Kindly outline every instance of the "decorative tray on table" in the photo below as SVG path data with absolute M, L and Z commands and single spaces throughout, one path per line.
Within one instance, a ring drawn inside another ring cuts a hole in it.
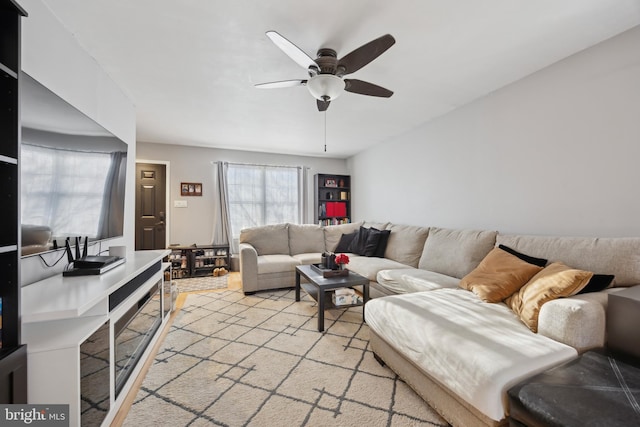
M 320 264 L 311 264 L 311 268 L 318 273 L 323 275 L 324 278 L 344 276 L 348 276 L 349 272 L 347 269 L 339 270 L 341 269 L 331 270 L 333 269 L 328 269 Z

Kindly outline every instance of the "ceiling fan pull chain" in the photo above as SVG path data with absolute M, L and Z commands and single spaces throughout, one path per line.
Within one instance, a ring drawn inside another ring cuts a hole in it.
M 327 150 L 326 140 L 327 128 L 326 124 L 327 118 L 327 110 L 325 110 L 324 113 L 324 150 L 325 154 Z

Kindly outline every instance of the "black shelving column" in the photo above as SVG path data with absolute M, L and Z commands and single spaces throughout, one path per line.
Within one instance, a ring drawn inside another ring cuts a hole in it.
M 324 226 L 347 223 L 351 222 L 351 179 L 349 175 L 321 174 L 314 175 L 315 207 L 315 223 Z
M 20 258 L 19 207 L 19 168 L 20 130 L 19 95 L 20 55 L 20 19 L 28 14 L 13 0 L 0 0 L 0 195 L 3 207 L 0 211 L 0 275 L 1 320 L 0 327 L 0 403 L 27 403 L 27 357 L 26 346 L 20 344 L 20 299 L 19 262 Z

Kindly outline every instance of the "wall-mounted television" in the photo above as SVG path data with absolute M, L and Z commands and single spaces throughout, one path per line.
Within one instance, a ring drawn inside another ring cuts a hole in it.
M 74 242 L 76 237 L 88 238 L 90 242 L 123 236 L 126 170 L 128 145 L 23 71 L 20 82 L 21 124 L 20 176 L 21 198 L 22 255 L 26 256 L 64 246 L 67 238 Z

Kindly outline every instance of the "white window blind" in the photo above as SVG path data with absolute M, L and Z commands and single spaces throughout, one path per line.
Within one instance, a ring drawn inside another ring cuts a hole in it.
M 300 223 L 302 217 L 301 198 L 301 167 L 295 167 L 259 165 L 237 164 L 230 163 L 227 170 L 230 216 L 233 237 L 238 238 L 241 230 L 245 228 L 278 223 Z

